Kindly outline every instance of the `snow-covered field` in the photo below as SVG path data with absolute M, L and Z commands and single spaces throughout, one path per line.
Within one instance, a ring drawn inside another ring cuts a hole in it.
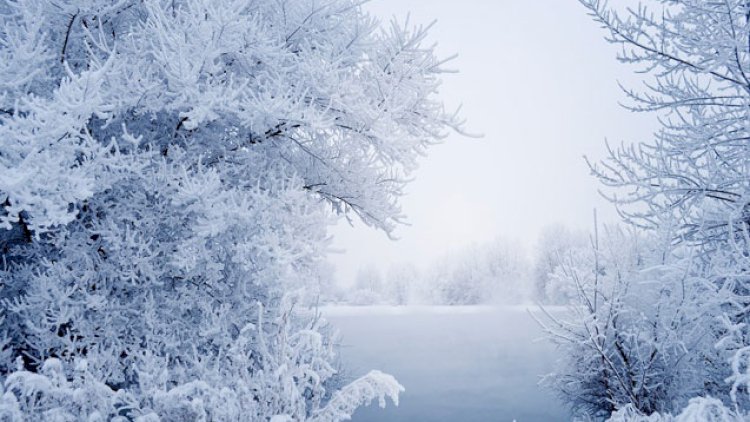
M 498 421 L 538 422 L 564 421 L 569 419 L 561 403 L 547 391 L 537 386 L 540 376 L 553 370 L 555 356 L 554 347 L 540 340 L 542 332 L 525 307 L 325 307 L 323 313 L 340 331 L 342 338 L 341 360 L 350 375 L 359 376 L 371 369 L 379 369 L 394 375 L 405 388 L 398 408 L 389 403 L 386 409 L 379 408 L 376 403 L 357 412 L 353 422 L 382 421 L 451 421 L 473 422 Z

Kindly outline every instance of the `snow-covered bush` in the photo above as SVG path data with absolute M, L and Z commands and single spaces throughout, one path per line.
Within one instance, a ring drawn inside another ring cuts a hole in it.
M 0 382 L 4 385 L 1 412 L 32 419 L 137 418 L 144 420 L 342 420 L 361 402 L 399 390 L 392 378 L 377 374 L 340 389 L 332 367 L 331 338 L 320 319 L 303 309 L 307 299 L 289 293 L 300 290 L 315 294 L 328 241 L 327 227 L 336 214 L 357 215 L 367 224 L 390 232 L 401 218 L 397 199 L 418 157 L 457 122 L 435 98 L 442 64 L 422 43 L 427 30 L 393 23 L 383 28 L 354 1 L 188 0 L 0 0 L 0 289 Z
M 709 397 L 697 397 L 690 400 L 688 405 L 677 415 L 654 413 L 647 415 L 639 412 L 631 403 L 614 412 L 607 422 L 744 422 L 750 419 L 748 415 L 736 412 L 726 407 L 722 401 Z
M 385 277 L 383 277 L 380 270 L 372 264 L 359 269 L 357 273 L 354 285 L 348 289 L 345 300 L 350 304 L 359 306 L 380 305 L 406 305 L 412 302 L 415 290 L 419 283 L 419 273 L 414 265 L 406 263 L 390 265 L 385 272 Z
M 559 282 L 566 281 L 573 296 L 568 313 L 563 316 L 550 316 L 543 323 L 562 352 L 557 370 L 545 379 L 545 383 L 559 393 L 578 415 L 606 419 L 613 411 L 629 407 L 643 415 L 678 412 L 687 404 L 689 398 L 705 394 L 720 395 L 727 399 L 725 379 L 730 373 L 715 345 L 719 337 L 716 316 L 722 307 L 711 282 L 699 274 L 699 270 L 690 258 L 670 249 L 668 240 L 648 237 L 620 229 L 608 228 L 591 249 L 590 254 L 579 261 L 571 259 L 560 265 L 555 274 Z

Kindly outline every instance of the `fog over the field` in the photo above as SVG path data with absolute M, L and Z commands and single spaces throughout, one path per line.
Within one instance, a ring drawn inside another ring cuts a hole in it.
M 575 1 L 545 1 L 541 2 L 469 0 L 465 1 L 377 0 L 366 6 L 382 19 L 405 18 L 410 11 L 412 21 L 428 23 L 438 20 L 430 35 L 442 57 L 460 53 L 451 66 L 461 73 L 446 75 L 442 94 L 450 108 L 462 105 L 471 132 L 484 134 L 480 140 L 453 135 L 429 151 L 401 203 L 409 225 L 398 228 L 396 242 L 356 221 L 353 228 L 343 221 L 334 229 L 334 248 L 342 252 L 331 255 L 339 281 L 349 284 L 358 269 L 369 264 L 387 265 L 408 260 L 424 267 L 447 252 L 500 236 L 516 239 L 531 249 L 542 227 L 559 222 L 569 226 L 587 228 L 592 225 L 592 211 L 596 206 L 601 220 L 614 220 L 614 209 L 597 195 L 598 183 L 590 175 L 582 156 L 601 157 L 607 140 L 613 143 L 648 140 L 656 124 L 652 115 L 630 113 L 617 105 L 625 99 L 616 81 L 636 85 L 631 69 L 616 62 L 617 48 L 603 41 L 604 34 Z

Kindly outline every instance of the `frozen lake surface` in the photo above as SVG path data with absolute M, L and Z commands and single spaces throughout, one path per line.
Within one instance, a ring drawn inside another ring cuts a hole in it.
M 324 307 L 323 314 L 341 331 L 341 361 L 351 377 L 358 377 L 373 369 L 379 369 L 395 376 L 406 390 L 400 397 L 400 405 L 395 408 L 389 400 L 387 408 L 382 409 L 375 403 L 358 411 L 353 417 L 353 422 L 388 421 L 414 421 L 479 422 L 492 421 L 545 422 L 570 420 L 561 403 L 548 391 L 537 386 L 540 377 L 554 369 L 555 348 L 539 339 L 544 335 L 525 307 Z

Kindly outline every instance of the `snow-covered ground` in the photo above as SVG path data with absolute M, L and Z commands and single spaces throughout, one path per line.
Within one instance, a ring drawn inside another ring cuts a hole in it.
M 548 422 L 570 420 L 558 399 L 536 385 L 541 376 L 553 370 L 555 355 L 554 348 L 540 339 L 543 333 L 524 307 L 335 307 L 325 307 L 323 313 L 340 331 L 342 338 L 341 360 L 350 375 L 359 376 L 371 369 L 379 369 L 394 375 L 405 388 L 398 408 L 389 403 L 386 409 L 379 408 L 376 403 L 357 412 L 353 422 L 382 421 L 441 421 L 484 422 L 489 421 Z

